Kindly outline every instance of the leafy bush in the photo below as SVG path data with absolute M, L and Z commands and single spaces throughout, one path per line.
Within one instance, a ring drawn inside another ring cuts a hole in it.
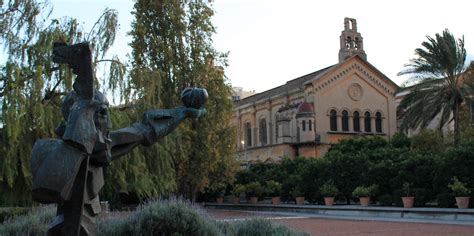
M 332 180 L 330 180 L 328 181 L 320 187 L 321 196 L 322 195 L 326 197 L 334 197 L 338 194 L 339 190 L 338 189 Z
M 352 193 L 352 196 L 355 197 L 367 197 L 374 196 L 376 193 L 378 186 L 376 185 L 372 185 L 370 186 L 360 186 L 356 187 Z
M 264 187 L 258 182 L 251 182 L 245 185 L 245 186 L 247 197 L 261 197 L 264 191 Z
M 452 179 L 453 182 L 450 184 L 448 186 L 456 197 L 464 197 L 469 196 L 469 195 L 471 192 L 465 185 L 463 182 L 459 181 L 459 180 L 455 175 Z
M 304 195 L 304 193 L 302 189 L 300 188 L 302 187 L 296 186 L 291 192 L 292 197 L 294 198 L 299 197 L 303 197 Z
M 280 183 L 273 180 L 269 180 L 271 181 L 267 181 L 265 185 L 265 190 L 266 194 L 267 194 L 272 197 L 280 196 L 282 188 Z
M 234 187 L 233 192 L 234 196 L 239 197 L 241 197 L 239 196 L 243 193 L 245 193 L 246 189 L 244 185 L 240 184 L 236 184 Z

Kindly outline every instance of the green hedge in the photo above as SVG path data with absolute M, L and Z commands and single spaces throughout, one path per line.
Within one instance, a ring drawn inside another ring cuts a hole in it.
M 415 206 L 423 206 L 430 202 L 438 202 L 441 207 L 450 205 L 448 200 L 444 200 L 437 195 L 449 194 L 448 185 L 454 175 L 469 187 L 474 189 L 474 141 L 466 141 L 455 147 L 450 143 L 446 144 L 440 136 L 433 132 L 424 131 L 411 139 L 402 134 L 395 134 L 389 142 L 379 137 L 361 137 L 343 140 L 336 144 L 332 145 L 327 154 L 321 158 L 303 158 L 299 157 L 294 159 L 284 158 L 280 165 L 266 165 L 262 163 L 252 166 L 238 174 L 237 183 L 243 183 L 257 181 L 263 183 L 270 180 L 274 180 L 282 183 L 282 200 L 291 200 L 291 191 L 297 187 L 303 190 L 305 198 L 309 201 L 315 203 L 322 203 L 323 197 L 319 191 L 320 186 L 329 180 L 333 180 L 339 191 L 338 199 L 345 199 L 349 204 L 353 198 L 350 194 L 357 186 L 375 184 L 379 186 L 378 193 L 374 198 L 379 200 L 382 205 L 390 204 L 388 196 L 392 196 L 392 202 L 396 205 L 401 205 L 401 190 L 404 183 L 410 183 L 415 200 Z

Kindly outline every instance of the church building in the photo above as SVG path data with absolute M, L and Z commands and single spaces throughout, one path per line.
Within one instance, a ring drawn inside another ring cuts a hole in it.
M 327 67 L 289 81 L 282 85 L 274 88 L 242 99 L 234 102 L 235 112 L 232 121 L 237 128 L 238 136 L 238 157 L 242 164 L 257 162 L 278 162 L 284 157 L 294 157 L 298 156 L 313 157 L 320 157 L 326 153 L 331 144 L 335 143 L 342 139 L 366 135 L 376 135 L 388 139 L 396 132 L 397 128 L 395 95 L 399 87 L 375 67 L 367 61 L 367 56 L 364 50 L 363 38 L 357 30 L 357 23 L 355 19 L 345 17 L 344 26 L 340 39 L 339 63 Z

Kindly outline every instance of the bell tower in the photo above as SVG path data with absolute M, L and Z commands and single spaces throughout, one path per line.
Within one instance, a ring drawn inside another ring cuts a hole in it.
M 367 56 L 363 48 L 363 39 L 361 35 L 357 30 L 357 24 L 356 19 L 346 17 L 344 20 L 344 29 L 341 34 L 340 39 L 339 61 L 340 63 L 350 57 L 355 55 L 359 55 L 362 59 L 367 60 Z

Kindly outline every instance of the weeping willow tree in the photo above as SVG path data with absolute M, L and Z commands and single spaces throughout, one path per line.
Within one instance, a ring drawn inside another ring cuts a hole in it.
M 170 108 L 181 105 L 180 92 L 185 88 L 191 86 L 205 87 L 208 91 L 209 97 L 207 105 L 208 114 L 199 120 L 186 123 L 151 149 L 143 150 L 143 157 L 122 159 L 117 165 L 127 166 L 129 162 L 141 161 L 147 168 L 143 168 L 144 173 L 150 173 L 157 180 L 167 180 L 166 184 L 157 182 L 154 192 L 162 192 L 159 187 L 194 200 L 197 193 L 214 182 L 231 182 L 238 167 L 232 157 L 234 150 L 235 131 L 230 125 L 230 118 L 232 111 L 232 103 L 230 99 L 230 90 L 221 67 L 226 65 L 226 54 L 220 53 L 213 49 L 211 35 L 216 32 L 211 22 L 213 11 L 210 5 L 202 1 L 182 1 L 164 0 L 158 1 L 138 0 L 135 4 L 133 13 L 135 17 L 130 34 L 133 38 L 131 44 L 132 48 L 130 90 L 131 98 L 135 99 L 134 106 L 139 114 L 144 110 L 156 107 Z M 130 182 L 124 181 L 121 185 L 133 188 Z M 173 176 L 158 177 L 170 172 Z M 164 166 L 169 171 L 162 171 Z
M 30 161 L 31 149 L 36 139 L 54 137 L 54 128 L 61 122 L 60 106 L 62 101 L 62 95 L 70 91 L 74 76 L 69 68 L 52 65 L 51 54 L 53 42 L 60 41 L 72 44 L 84 41 L 90 41 L 94 49 L 94 62 L 100 63 L 114 41 L 117 28 L 117 11 L 106 8 L 91 30 L 85 31 L 77 20 L 69 17 L 57 19 L 51 19 L 52 6 L 47 2 L 38 2 L 34 0 L 11 0 L 6 2 L 0 1 L 2 7 L 0 11 L 0 39 L 6 58 L 1 61 L 0 74 L 0 96 L 1 108 L 2 140 L 0 144 L 0 204 L 17 205 L 25 205 L 31 202 L 31 182 Z M 123 84 L 124 66 L 119 63 L 113 63 L 107 62 L 111 65 L 109 78 L 102 80 L 102 89 L 117 90 Z M 118 62 L 115 57 L 113 60 L 106 60 Z

